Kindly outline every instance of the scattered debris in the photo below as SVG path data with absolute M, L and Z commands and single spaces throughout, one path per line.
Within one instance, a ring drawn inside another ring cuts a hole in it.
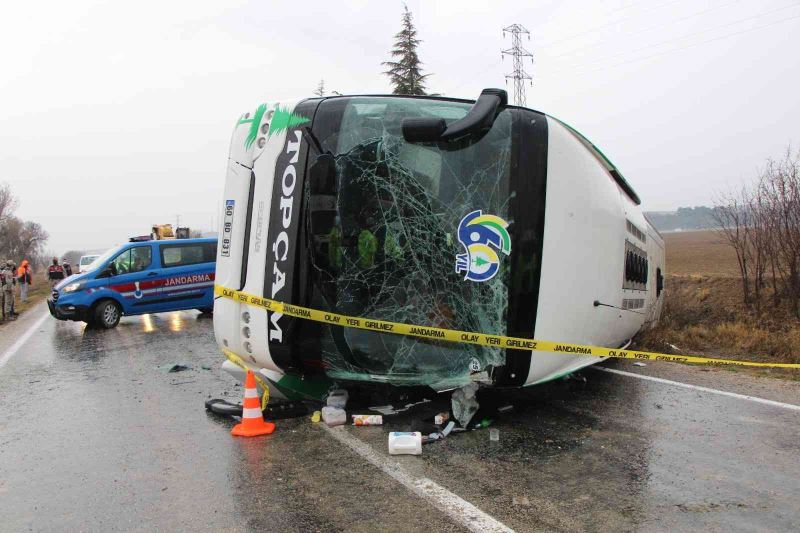
M 390 432 L 388 440 L 388 449 L 390 455 L 404 455 L 402 454 L 418 455 L 422 455 L 422 436 L 420 432 Z
M 482 372 L 477 372 L 470 374 L 470 380 L 475 383 L 480 383 L 491 384 L 492 380 L 487 371 L 480 371 Z
M 474 429 L 479 429 L 486 428 L 493 422 L 489 419 L 484 418 L 478 423 L 474 424 Z
M 353 426 L 362 426 L 383 425 L 383 420 L 382 415 L 361 415 L 355 414 L 351 415 L 353 422 Z
M 478 411 L 479 405 L 475 397 L 479 385 L 471 383 L 453 392 L 451 399 L 453 416 L 459 423 L 463 427 L 467 427 L 474 414 Z
M 434 423 L 437 425 L 441 425 L 448 421 L 449 419 L 449 412 L 442 412 L 434 416 Z
M 413 407 L 426 403 L 430 402 L 432 400 L 425 398 L 420 401 L 409 403 L 402 407 L 396 407 L 392 405 L 376 406 L 369 407 L 370 410 L 375 411 L 385 416 L 388 416 L 398 414 L 408 410 Z
M 346 407 L 348 399 L 348 394 L 347 390 L 343 389 L 334 389 L 329 392 L 327 398 L 327 406 L 343 409 Z
M 302 402 L 271 402 L 262 413 L 267 418 L 276 420 L 283 419 L 296 418 L 308 414 L 309 410 Z M 220 399 L 210 399 L 205 402 L 205 408 L 213 413 L 221 416 L 234 417 L 242 417 L 242 404 L 232 403 L 226 400 Z
M 514 406 L 511 404 L 509 404 L 498 408 L 497 411 L 499 413 L 505 413 L 510 411 L 514 409 Z
M 489 440 L 492 442 L 499 442 L 500 438 L 500 434 L 499 429 L 495 428 L 491 428 L 489 431 Z
M 208 371 L 212 370 L 211 366 L 207 365 L 201 365 L 201 368 Z
M 443 438 L 442 434 L 437 432 L 433 432 L 435 433 L 432 433 L 427 436 L 423 436 L 422 439 L 422 444 L 427 444 Z
M 222 416 L 234 416 L 241 417 L 242 413 L 242 404 L 235 404 L 222 399 L 210 399 L 205 402 L 205 409 Z
M 167 371 L 168 373 L 172 373 L 184 371 L 192 369 L 191 368 L 191 367 L 187 365 L 179 363 L 175 363 L 169 367 Z
M 316 423 L 320 422 L 321 418 L 321 412 L 319 411 L 314 411 L 313 415 L 312 413 L 311 421 L 312 423 Z
M 563 379 L 566 381 L 576 381 L 580 383 L 584 386 L 586 385 L 588 381 L 586 377 L 582 374 L 578 373 L 573 373 L 566 375 Z
M 518 506 L 528 507 L 530 506 L 530 502 L 528 497 L 526 496 L 513 496 L 512 499 L 512 504 Z
M 264 416 L 270 419 L 283 419 L 296 418 L 307 415 L 309 413 L 309 409 L 303 402 L 282 401 L 280 402 L 270 402 L 263 411 Z
M 446 437 L 454 428 L 455 424 L 453 421 L 450 421 L 445 427 L 442 431 L 441 434 Z
M 346 413 L 344 409 L 332 406 L 326 406 L 322 408 L 321 413 L 323 421 L 330 427 L 342 425 L 346 423 Z
M 644 367 L 648 366 L 644 363 L 640 362 L 635 362 L 631 364 L 634 366 L 643 367 Z

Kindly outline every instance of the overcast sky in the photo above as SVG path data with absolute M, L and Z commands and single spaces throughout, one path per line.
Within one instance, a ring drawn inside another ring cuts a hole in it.
M 346 94 L 390 91 L 381 67 L 400 25 L 401 1 L 302 2 L 170 1 L 104 2 L 72 1 L 5 2 L 0 23 L 0 182 L 8 182 L 21 201 L 19 216 L 41 222 L 51 236 L 48 247 L 58 254 L 72 248 L 104 248 L 146 231 L 152 223 L 175 222 L 176 215 L 191 228 L 209 229 L 221 198 L 229 139 L 237 116 L 263 101 L 308 96 L 323 77 L 327 88 Z M 779 155 L 787 144 L 800 145 L 800 2 L 796 0 L 623 0 L 486 2 L 409 0 L 421 40 L 420 56 L 430 77 L 429 91 L 474 99 L 484 87 L 505 87 L 504 74 L 511 70 L 510 60 L 501 61 L 500 50 L 511 45 L 500 29 L 515 22 L 525 25 L 532 37 L 524 43 L 536 58 L 525 67 L 535 80 L 527 92 L 528 106 L 555 115 L 585 134 L 616 164 L 642 197 L 644 209 L 659 210 L 710 203 L 715 192 L 754 176 L 767 157 Z

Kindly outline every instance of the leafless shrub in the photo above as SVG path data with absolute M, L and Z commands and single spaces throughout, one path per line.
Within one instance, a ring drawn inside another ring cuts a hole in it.
M 741 278 L 743 300 L 746 305 L 761 314 L 763 304 L 768 298 L 768 291 L 773 307 L 779 307 L 783 302 L 796 317 L 800 318 L 800 151 L 793 153 L 789 147 L 780 159 L 769 159 L 764 169 L 753 183 L 745 186 L 738 192 L 720 195 L 715 202 L 714 217 L 725 239 L 735 250 Z

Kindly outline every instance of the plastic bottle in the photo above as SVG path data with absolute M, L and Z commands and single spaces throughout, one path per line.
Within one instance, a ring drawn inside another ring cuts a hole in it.
M 388 447 L 390 455 L 399 455 L 403 454 L 418 455 L 422 455 L 422 437 L 421 432 L 390 432 L 388 440 Z
M 381 425 L 383 423 L 382 419 L 382 415 L 357 415 L 353 414 L 355 415 L 351 415 L 353 422 L 354 426 Z

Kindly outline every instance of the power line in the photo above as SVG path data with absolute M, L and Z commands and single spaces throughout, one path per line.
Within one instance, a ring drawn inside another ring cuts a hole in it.
M 446 91 L 442 91 L 442 94 L 452 94 L 468 83 L 474 80 L 476 75 L 483 74 L 492 67 L 498 65 L 497 61 L 493 61 L 484 66 L 471 72 L 469 76 L 464 78 L 457 84 Z M 630 16 L 624 16 L 618 20 L 594 27 L 577 34 L 566 37 L 550 43 L 544 46 L 545 49 L 554 45 L 554 44 L 569 40 L 587 33 L 591 33 L 595 31 L 630 18 Z M 635 2 L 613 10 L 608 13 L 611 14 L 638 6 L 644 2 Z M 655 9 L 679 2 L 680 0 L 669 0 L 669 1 L 658 4 L 649 9 Z
M 732 4 L 740 2 L 742 0 L 733 0 L 733 1 L 715 6 L 686 16 L 663 23 L 657 24 L 630 32 L 626 32 L 625 36 L 628 37 L 659 28 L 667 26 L 693 18 L 700 15 L 726 7 Z M 608 42 L 607 40 L 602 40 L 570 50 L 552 57 L 554 59 L 571 55 L 576 52 Z
M 443 94 L 451 94 L 473 80 L 475 77 L 483 74 L 491 68 L 499 64 L 495 61 L 494 61 L 477 70 L 477 74 L 471 74 L 447 91 L 443 91 Z M 627 19 L 632 16 L 624 16 L 614 22 L 607 23 L 596 27 L 590 28 L 580 33 L 554 41 L 543 47 L 550 47 L 557 43 L 567 41 L 584 34 L 589 33 Z M 631 8 L 639 5 L 644 2 L 636 2 L 608 12 L 611 14 Z M 679 2 L 680 0 L 670 0 L 649 8 L 652 10 Z
M 800 18 L 800 14 L 795 16 L 790 17 L 759 26 L 736 32 L 681 47 L 650 55 L 632 59 L 607 66 L 599 67 L 588 70 L 579 71 L 575 74 L 583 75 L 632 63 L 681 51 L 705 44 L 750 32 L 755 31 Z
M 628 55 L 630 52 L 634 53 L 681 41 L 687 38 L 705 34 L 712 31 L 728 27 L 745 22 L 750 20 L 754 20 L 773 13 L 796 7 L 800 7 L 800 4 L 792 4 L 783 7 L 742 18 L 728 23 L 704 29 L 699 31 L 686 34 L 676 38 L 666 40 L 639 48 L 603 57 L 599 60 L 606 60 Z M 554 73 L 563 72 L 576 67 L 575 63 L 571 66 L 566 66 L 552 72 Z M 577 64 L 578 68 L 586 65 Z
M 633 15 L 625 16 L 617 20 L 602 24 L 598 26 L 590 28 L 584 31 L 541 45 L 539 48 L 548 48 L 560 43 L 588 34 L 618 23 L 632 17 Z M 682 1 L 683 0 L 671 0 L 655 5 L 650 9 L 653 10 Z
M 521 46 L 521 36 L 525 33 L 530 41 L 530 33 L 525 27 L 519 24 L 513 24 L 503 29 L 504 38 L 506 32 L 510 32 L 512 39 L 512 47 L 501 52 L 501 57 L 508 55 L 512 56 L 513 64 L 513 72 L 505 76 L 506 80 L 512 79 L 514 86 L 514 101 L 517 106 L 526 106 L 525 83 L 526 80 L 530 80 L 532 86 L 532 79 L 523 68 L 523 58 L 530 57 L 533 63 L 533 55 Z

